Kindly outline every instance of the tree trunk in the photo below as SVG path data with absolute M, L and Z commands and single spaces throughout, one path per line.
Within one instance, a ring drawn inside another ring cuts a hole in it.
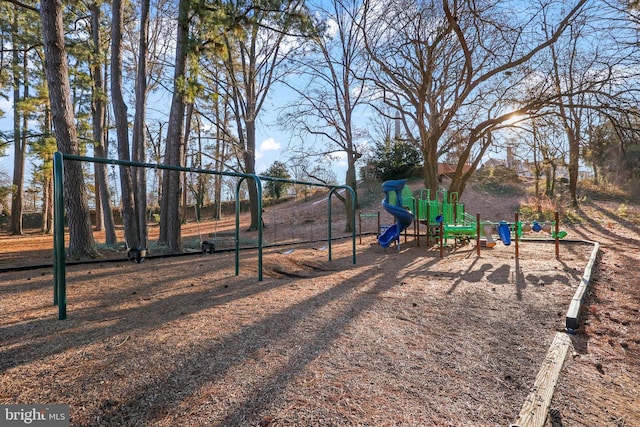
M 43 227 L 43 232 L 46 234 L 50 234 L 53 230 L 53 180 L 51 175 L 47 174 L 44 178 L 43 183 L 43 203 L 42 207 Z
M 534 192 L 536 203 L 539 203 L 540 195 L 540 186 L 541 168 L 539 162 L 537 153 L 538 151 L 534 145 L 533 150 L 533 156 L 534 178 Z
M 480 135 L 476 132 L 472 132 L 467 144 L 460 152 L 459 158 L 453 178 L 449 188 L 449 193 L 457 193 L 459 199 L 461 198 L 468 182 L 480 165 L 482 158 L 486 152 L 493 144 L 492 134 L 490 131 Z M 476 153 L 472 153 L 473 148 L 477 145 L 476 142 L 480 142 L 480 148 Z
M 20 102 L 22 98 L 20 94 L 20 88 L 23 83 L 26 91 L 29 82 L 25 79 L 21 79 L 22 74 L 26 69 L 21 70 L 19 54 L 20 46 L 18 41 L 17 14 L 12 25 L 12 58 L 13 64 L 12 68 L 13 80 L 13 116 L 14 160 L 12 187 L 11 220 L 10 223 L 11 234 L 15 235 L 19 235 L 23 234 L 22 221 L 24 174 L 24 165 L 26 158 L 26 151 L 25 142 L 21 130 L 21 120 L 22 114 L 19 108 Z
M 208 179 L 206 174 L 198 173 L 194 184 L 190 188 L 195 200 L 194 206 L 195 210 L 195 220 L 199 222 L 201 219 L 202 208 L 204 207 L 205 191 Z M 191 165 L 191 167 L 201 169 L 203 168 L 202 161 L 202 154 L 203 150 L 202 141 L 202 136 L 201 131 L 202 127 L 200 123 L 199 115 L 196 114 L 195 117 L 197 125 L 196 128 L 197 134 L 196 138 L 197 148 L 193 154 Z
M 437 145 L 437 137 L 434 141 L 429 140 L 426 144 L 422 144 L 424 161 L 423 171 L 424 175 L 424 182 L 425 186 L 430 192 L 432 197 L 434 197 L 438 189 L 438 168 Z M 430 139 L 434 138 L 428 137 Z
M 106 91 L 102 69 L 102 63 L 96 59 L 101 57 L 100 8 L 98 4 L 94 3 L 89 6 L 91 14 L 91 26 L 93 45 L 94 60 L 91 64 L 91 74 L 93 82 L 92 91 L 92 119 L 94 147 L 94 156 L 100 158 L 107 158 L 107 148 L 106 137 L 104 129 L 106 113 L 105 96 Z M 96 223 L 98 219 L 98 215 L 101 214 L 102 223 L 105 233 L 105 243 L 111 245 L 116 243 L 116 237 L 111 197 L 108 182 L 107 164 L 99 163 L 94 163 L 94 169 L 96 184 L 96 207 L 101 206 L 100 212 L 96 209 Z
M 165 160 L 165 165 L 181 166 L 183 143 L 182 144 L 185 109 L 185 102 L 183 90 L 178 84 L 186 78 L 188 38 L 188 16 L 190 8 L 190 0 L 180 0 L 179 5 L 178 28 L 176 42 L 176 52 L 174 78 L 174 91 L 171 104 L 167 137 Z M 176 251 L 181 250 L 181 229 L 180 206 L 181 194 L 180 175 L 178 171 L 165 170 L 162 186 L 161 220 L 160 241 L 166 244 L 170 250 Z
M 544 171 L 545 173 L 545 195 L 549 197 L 553 197 L 552 180 L 552 165 L 548 163 L 547 163 Z
M 572 131 L 573 132 L 568 132 L 569 148 L 569 163 L 568 167 L 569 177 L 569 187 L 571 203 L 574 208 L 578 207 L 577 187 L 579 168 L 579 153 L 580 151 L 579 136 L 578 132 L 573 131 L 579 128 L 579 120 L 576 120 L 577 123 Z
M 99 169 L 100 163 L 93 163 L 94 175 L 94 198 L 95 206 L 94 229 L 96 231 L 104 231 L 103 219 L 102 206 L 100 196 Z M 94 155 L 95 157 L 95 150 Z
M 43 231 L 45 234 L 49 234 L 53 232 L 53 225 L 54 215 L 53 206 L 54 202 L 53 191 L 53 167 L 49 168 L 45 168 L 42 179 L 43 193 L 42 213 L 43 221 Z M 43 127 L 44 133 L 51 135 L 53 132 L 52 126 L 51 111 L 48 101 L 46 104 L 43 121 Z M 52 158 L 47 158 L 44 162 L 52 166 Z
M 214 168 L 219 171 L 223 171 L 226 154 L 226 142 L 222 131 L 222 127 L 227 128 L 229 117 L 228 99 L 226 98 L 221 101 L 220 98 L 216 101 L 215 108 L 215 116 L 219 123 L 223 123 L 221 127 L 219 124 L 216 128 L 216 143 L 214 160 L 215 164 Z M 220 219 L 222 215 L 221 203 L 222 193 L 222 175 L 215 175 L 214 182 L 214 219 Z M 221 118 L 220 103 L 222 101 L 223 110 Z
M 122 92 L 122 56 L 121 47 L 123 23 L 124 5 L 123 0 L 113 0 L 112 18 L 111 86 L 111 91 L 118 147 L 118 156 L 120 160 L 130 161 L 127 107 Z M 127 248 L 140 248 L 140 243 L 134 196 L 132 172 L 129 166 L 119 165 L 121 193 L 122 217 Z
M 222 179 L 222 175 L 214 175 L 214 194 L 213 215 L 213 219 L 221 219 L 221 199 Z M 222 142 L 218 136 L 216 139 L 215 151 L 214 160 L 214 169 L 219 171 L 223 169 L 221 169 L 222 162 L 221 160 Z
M 22 128 L 20 132 L 20 137 L 21 141 L 20 145 L 21 157 L 20 161 L 19 190 L 15 192 L 21 195 L 20 207 L 22 206 L 24 194 L 24 183 L 25 165 L 27 156 L 29 120 L 29 115 L 26 111 L 21 114 L 22 122 Z M 23 59 L 23 99 L 29 101 L 29 71 L 28 58 L 25 51 Z M 20 217 L 22 217 L 22 207 L 20 210 Z M 22 230 L 22 220 L 20 220 L 21 232 Z M 16 177 L 15 172 L 13 177 Z M 16 152 L 16 159 L 18 157 Z
M 348 165 L 345 178 L 346 185 L 350 186 L 354 190 L 355 196 L 355 200 L 352 201 L 351 193 L 347 191 L 345 194 L 346 222 L 345 232 L 352 232 L 355 226 L 353 223 L 353 217 L 352 213 L 356 210 L 359 209 L 357 195 L 357 182 L 354 156 L 352 151 L 347 152 L 348 161 Z
M 96 176 L 99 188 L 98 193 L 100 199 L 102 211 L 102 215 L 105 234 L 105 243 L 111 245 L 115 244 L 117 240 L 116 236 L 111 197 L 111 194 L 108 183 L 108 173 L 106 164 L 97 164 L 96 172 Z M 95 156 L 99 158 L 107 158 L 106 149 L 102 144 L 98 143 L 94 148 Z
M 42 0 L 40 6 L 40 12 L 42 24 L 45 59 L 45 66 L 53 121 L 58 148 L 64 154 L 79 154 L 79 149 L 74 117 L 70 96 L 70 86 L 68 74 L 68 65 L 64 42 L 64 32 L 62 16 L 62 5 L 60 0 Z M 92 257 L 98 256 L 92 232 L 85 184 L 81 164 L 74 161 L 65 162 L 64 174 L 65 184 L 64 188 L 65 204 L 68 219 L 69 237 L 68 258 Z
M 147 81 L 146 77 L 147 73 L 148 51 L 149 12 L 150 0 L 141 0 L 140 32 L 138 66 L 136 80 L 136 106 L 133 131 L 133 160 L 142 163 L 146 162 L 146 148 L 145 129 L 146 113 Z M 135 196 L 140 247 L 147 248 L 147 222 L 146 218 L 147 208 L 147 190 L 146 169 L 142 168 L 134 168 L 133 170 L 135 185 Z
M 255 158 L 256 136 L 255 121 L 251 120 L 246 120 L 246 149 L 244 153 L 245 169 L 245 173 L 250 174 L 255 174 Z M 258 208 L 258 193 L 256 180 L 248 179 L 246 181 L 248 188 L 249 200 L 250 204 L 251 224 L 248 230 L 257 230 L 258 228 L 259 215 Z
M 163 137 L 162 130 L 163 124 L 161 121 L 158 125 L 158 134 L 157 143 L 147 126 L 145 126 L 146 130 L 147 140 L 150 143 L 152 152 L 150 161 L 160 164 L 162 161 L 162 143 Z M 156 195 L 154 203 L 156 208 L 161 205 L 162 193 L 163 171 L 162 169 L 154 169 L 154 177 L 152 193 Z
M 182 139 L 183 144 L 182 151 L 182 159 L 181 164 L 186 166 L 188 163 L 188 150 L 189 138 L 191 130 L 191 121 L 193 117 L 194 107 L 194 102 L 189 102 L 186 107 L 184 130 L 184 135 Z M 187 176 L 185 170 L 181 174 L 182 200 L 182 207 L 181 216 L 183 220 L 187 218 L 186 212 L 188 205 Z

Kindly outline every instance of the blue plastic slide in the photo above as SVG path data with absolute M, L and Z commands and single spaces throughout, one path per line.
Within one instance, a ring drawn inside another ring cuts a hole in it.
M 401 233 L 403 231 L 412 223 L 414 218 L 413 214 L 402 206 L 402 202 L 401 193 L 407 180 L 392 180 L 390 181 L 385 181 L 382 186 L 385 193 L 385 199 L 381 202 L 384 209 L 396 218 L 396 223 L 388 227 L 385 232 L 378 236 L 378 240 L 381 246 L 386 248 L 390 246 L 392 242 L 398 240 Z M 391 191 L 396 191 L 396 205 L 389 203 L 389 195 Z

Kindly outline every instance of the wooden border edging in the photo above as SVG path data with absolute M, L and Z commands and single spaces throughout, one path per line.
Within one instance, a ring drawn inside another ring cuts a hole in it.
M 590 258 L 585 268 L 583 276 L 571 302 L 566 315 L 566 328 L 569 333 L 574 333 L 578 328 L 579 324 L 578 319 L 582 303 L 591 280 L 591 275 L 599 250 L 599 243 L 595 242 Z
M 585 268 L 583 276 L 571 302 L 566 315 L 566 332 L 557 332 L 544 360 L 543 364 L 536 377 L 534 385 L 521 410 L 517 421 L 509 427 L 541 427 L 545 425 L 554 390 L 571 341 L 569 334 L 573 334 L 579 325 L 578 319 L 582 303 L 591 280 L 591 275 L 599 250 L 599 242 L 586 242 L 594 245 L 590 258 Z
M 536 377 L 534 385 L 521 410 L 517 421 L 510 427 L 532 427 L 537 426 L 541 427 L 545 425 L 546 420 L 553 393 L 571 341 L 570 336 L 563 332 L 557 332 L 553 341 L 548 351 L 542 366 Z

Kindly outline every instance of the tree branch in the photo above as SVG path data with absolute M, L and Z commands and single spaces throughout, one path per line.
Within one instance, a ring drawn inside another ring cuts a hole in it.
M 39 14 L 40 12 L 41 11 L 37 8 L 26 4 L 21 2 L 18 0 L 1 0 L 3 1 L 17 5 L 17 6 L 25 9 L 30 10 Z

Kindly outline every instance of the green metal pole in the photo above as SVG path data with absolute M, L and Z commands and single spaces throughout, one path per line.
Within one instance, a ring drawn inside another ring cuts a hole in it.
M 554 214 L 555 224 L 555 251 L 556 259 L 560 259 L 559 246 L 559 213 L 557 210 Z
M 66 281 L 64 239 L 64 173 L 63 156 L 60 152 L 55 152 L 53 161 L 54 181 L 54 304 L 58 304 L 58 319 L 62 320 L 66 319 Z
M 476 244 L 477 256 L 480 256 L 481 249 L 480 246 L 480 233 L 481 235 L 480 213 L 476 213 Z
M 327 199 L 328 201 L 328 230 L 327 234 L 328 238 L 328 260 L 331 261 L 332 259 L 332 216 L 331 201 L 331 197 L 333 194 L 335 190 L 335 188 L 330 189 Z
M 355 266 L 356 262 L 356 232 L 355 227 L 356 226 L 352 227 L 352 262 Z M 354 209 L 352 209 L 352 224 L 355 224 L 355 199 L 356 199 L 355 192 L 350 186 L 345 186 L 345 188 L 346 188 L 350 191 L 352 199 L 352 205 Z
M 54 206 L 54 219 L 55 219 L 53 227 L 53 261 L 54 259 L 53 268 L 53 305 L 58 306 L 58 286 L 59 284 L 57 272 L 58 256 L 57 257 L 58 249 L 58 221 L 56 217 L 57 214 L 55 209 L 59 203 L 57 199 L 58 177 L 59 170 L 61 167 L 60 153 L 55 152 L 53 157 L 54 193 L 54 198 L 53 202 Z
M 242 183 L 246 177 L 239 178 L 236 188 L 235 201 L 235 211 L 236 215 L 235 228 L 235 275 L 238 276 L 239 274 L 239 243 L 240 211 L 240 199 L 239 197 L 240 187 Z
M 518 232 L 519 216 L 519 212 L 516 211 L 515 214 L 514 234 L 515 240 L 515 258 L 518 259 L 519 257 L 519 241 L 518 243 L 519 237 Z
M 257 189 L 258 215 L 258 281 L 263 281 L 263 222 L 262 213 L 263 209 L 262 192 L 262 184 L 260 178 L 256 175 L 250 175 L 255 180 L 255 184 Z
M 239 221 L 240 213 L 240 188 L 245 179 L 250 178 L 254 180 L 257 189 L 258 213 L 258 280 L 263 282 L 263 223 L 262 212 L 263 208 L 262 197 L 262 184 L 260 179 L 256 174 L 251 174 L 240 178 L 236 187 L 236 219 L 235 242 L 235 266 L 236 276 L 239 275 L 239 258 L 240 246 L 239 241 L 240 219 Z

